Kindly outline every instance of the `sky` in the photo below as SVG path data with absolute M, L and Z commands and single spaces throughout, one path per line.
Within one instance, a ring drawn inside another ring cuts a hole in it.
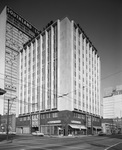
M 54 21 L 58 19 L 61 19 L 67 16 L 70 20 L 73 20 L 80 25 L 94 45 L 98 51 L 101 61 L 101 93 L 103 96 L 103 89 L 109 87 L 114 87 L 117 85 L 121 85 L 122 83 L 122 27 L 122 1 L 120 0 L 59 0 L 5 0 L 0 0 L 0 13 L 6 4 L 7 5 L 37 28 L 37 29 L 41 30 L 52 20 Z

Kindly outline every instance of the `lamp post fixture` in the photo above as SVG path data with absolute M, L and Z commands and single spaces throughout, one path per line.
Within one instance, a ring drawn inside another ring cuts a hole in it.
M 0 88 L 0 95 L 3 95 L 7 92 L 5 90 Z

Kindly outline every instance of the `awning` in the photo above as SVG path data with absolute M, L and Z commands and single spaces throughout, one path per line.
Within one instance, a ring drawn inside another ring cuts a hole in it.
M 85 129 L 87 128 L 83 125 L 70 124 L 69 125 L 70 127 L 76 129 Z
M 98 129 L 102 129 L 101 126 L 93 126 L 93 128 Z

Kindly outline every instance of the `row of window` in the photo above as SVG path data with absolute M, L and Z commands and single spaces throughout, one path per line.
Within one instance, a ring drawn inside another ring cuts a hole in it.
M 56 112 L 54 113 L 41 114 L 41 119 L 50 118 L 54 118 L 58 117 L 58 113 Z
M 73 116 L 76 118 L 85 119 L 85 115 L 83 114 L 75 113 L 74 111 Z
M 54 118 L 58 117 L 58 113 L 56 112 L 54 113 L 41 114 L 41 119 L 50 118 Z M 30 116 L 26 116 L 24 117 L 20 117 L 19 120 L 21 121 L 25 121 L 30 120 Z M 32 121 L 34 119 L 38 119 L 38 115 L 32 115 Z

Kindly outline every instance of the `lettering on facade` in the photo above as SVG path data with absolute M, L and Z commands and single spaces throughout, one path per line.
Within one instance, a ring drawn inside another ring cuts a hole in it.
M 61 123 L 61 120 L 56 120 L 54 121 L 49 121 L 46 123 Z
M 11 9 L 8 7 L 7 8 L 7 14 L 9 14 L 18 20 L 25 25 L 32 31 L 35 33 L 39 33 L 40 32 L 36 29 L 29 23 L 24 19 L 17 14 Z
M 81 121 L 79 121 L 71 120 L 71 123 L 81 124 Z

